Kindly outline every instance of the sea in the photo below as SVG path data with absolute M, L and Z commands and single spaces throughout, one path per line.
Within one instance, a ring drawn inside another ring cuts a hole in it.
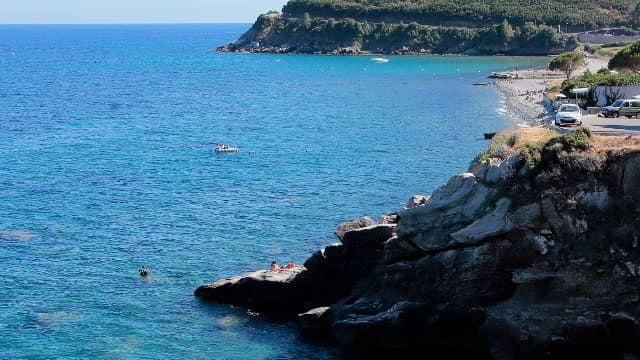
M 492 71 L 546 66 L 546 58 L 437 56 L 389 57 L 387 63 L 373 62 L 371 56 L 323 56 L 216 53 L 215 47 L 238 38 L 251 24 L 185 24 L 175 25 L 0 25 L 0 358 L 197 359 L 329 359 L 341 357 L 341 351 L 331 344 L 304 341 L 291 323 L 243 307 L 200 302 L 192 293 L 198 286 L 227 276 L 269 267 L 271 261 L 301 263 L 316 250 L 337 241 L 332 232 L 340 222 L 367 215 L 375 218 L 400 209 L 413 194 L 428 194 L 456 173 L 464 172 L 476 154 L 487 146 L 482 134 L 513 125 L 494 87 L 472 85 Z M 217 142 L 240 147 L 240 153 L 220 154 L 213 151 Z M 150 275 L 142 279 L 137 271 L 145 263 Z

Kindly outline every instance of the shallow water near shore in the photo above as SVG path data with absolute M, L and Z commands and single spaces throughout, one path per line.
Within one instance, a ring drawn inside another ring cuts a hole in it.
M 192 294 L 196 286 L 230 275 L 267 267 L 273 259 L 302 263 L 315 250 L 335 240 L 331 232 L 339 222 L 364 215 L 375 217 L 400 208 L 413 193 L 429 193 L 453 174 L 464 171 L 476 153 L 486 145 L 482 134 L 509 126 L 506 114 L 498 112 L 500 96 L 492 87 L 472 86 L 492 70 L 544 66 L 546 58 L 477 57 L 390 57 L 389 63 L 376 63 L 366 56 L 352 57 L 218 54 L 212 49 L 239 36 L 249 25 L 125 25 L 117 26 L 0 26 L 0 265 L 0 358 L 226 358 L 230 359 L 335 358 L 341 353 L 330 347 L 302 342 L 290 325 L 272 321 L 243 308 L 199 302 Z M 215 154 L 216 141 L 240 146 L 239 154 Z M 151 275 L 141 279 L 136 271 L 144 263 Z

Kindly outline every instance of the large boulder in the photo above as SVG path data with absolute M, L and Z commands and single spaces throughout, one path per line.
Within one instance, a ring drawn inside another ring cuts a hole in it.
M 340 224 L 336 229 L 334 233 L 338 238 L 342 242 L 344 235 L 346 232 L 366 227 L 371 226 L 377 224 L 374 220 L 367 216 L 365 216 L 360 218 L 347 221 Z
M 507 216 L 512 201 L 506 198 L 502 198 L 497 203 L 495 209 L 466 227 L 450 235 L 457 243 L 465 245 L 476 244 L 490 237 L 507 233 L 513 230 L 515 226 Z
M 195 296 L 207 301 L 217 301 L 250 306 L 260 309 L 279 311 L 283 309 L 302 310 L 306 301 L 317 295 L 316 286 L 316 281 L 303 266 L 298 267 L 280 272 L 268 270 L 261 270 L 217 281 L 213 283 L 199 287 L 194 291 Z
M 329 307 L 324 306 L 312 309 L 304 313 L 299 314 L 297 317 L 300 331 L 303 335 L 310 337 L 318 337 L 331 335 L 329 331 L 331 324 L 331 320 L 328 314 Z
M 352 230 L 347 232 L 343 235 L 342 242 L 345 247 L 345 251 L 350 252 L 380 252 L 383 248 L 385 242 L 393 236 L 396 226 L 395 224 L 380 224 Z
M 497 191 L 480 183 L 472 173 L 465 173 L 453 177 L 444 185 L 436 190 L 427 203 L 423 206 L 400 211 L 400 221 L 397 226 L 398 237 L 409 240 L 418 248 L 424 251 L 431 251 L 443 249 L 455 245 L 455 241 L 450 237 L 450 233 L 457 231 L 471 223 L 480 215 L 491 198 Z

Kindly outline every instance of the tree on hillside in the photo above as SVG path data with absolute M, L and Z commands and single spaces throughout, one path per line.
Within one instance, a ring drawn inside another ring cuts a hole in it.
M 626 46 L 617 53 L 610 60 L 608 65 L 609 69 L 629 69 L 635 71 L 640 71 L 640 40 L 635 42 Z
M 303 15 L 303 27 L 307 30 L 309 30 L 311 27 L 311 22 L 312 20 L 308 12 L 305 12 Z
M 583 53 L 575 52 L 564 52 L 553 59 L 552 59 L 549 65 L 549 70 L 560 70 L 565 72 L 568 79 L 571 74 L 576 68 L 585 64 L 585 57 Z
M 499 37 L 502 41 L 504 46 L 507 46 L 515 36 L 515 32 L 513 28 L 506 19 L 505 19 L 501 25 L 499 25 L 498 29 L 498 33 Z

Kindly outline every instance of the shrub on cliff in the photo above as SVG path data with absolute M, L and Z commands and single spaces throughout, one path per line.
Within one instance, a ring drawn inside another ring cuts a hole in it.
M 520 150 L 522 164 L 528 168 L 532 174 L 537 173 L 543 169 L 548 167 L 562 158 L 575 153 L 585 151 L 592 148 L 591 131 L 587 128 L 581 128 L 568 134 L 553 137 L 544 143 L 537 143 L 525 144 Z

